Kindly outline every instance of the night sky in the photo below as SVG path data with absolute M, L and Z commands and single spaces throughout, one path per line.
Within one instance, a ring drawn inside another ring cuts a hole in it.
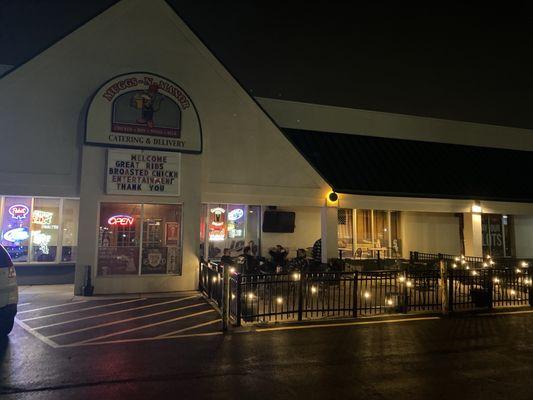
M 409 2 L 398 2 L 392 6 L 383 2 L 362 6 L 349 2 L 330 2 L 269 1 L 257 2 L 170 0 L 180 15 L 252 95 L 401 113 L 533 128 L 533 6 L 517 2 L 513 9 L 493 6 L 483 3 L 451 6 L 441 1 L 440 6 Z M 0 64 L 20 64 L 116 1 L 109 0 L 0 0 Z

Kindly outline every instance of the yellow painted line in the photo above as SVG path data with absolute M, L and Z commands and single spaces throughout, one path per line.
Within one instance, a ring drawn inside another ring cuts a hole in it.
M 508 315 L 525 314 L 529 314 L 533 313 L 533 310 L 520 310 L 518 311 L 496 312 L 488 313 L 473 314 L 473 316 L 493 316 Z
M 128 308 L 121 310 L 92 315 L 90 316 L 72 319 L 42 326 L 30 328 L 34 330 L 38 330 L 46 328 L 80 321 L 85 320 L 103 317 L 111 315 L 115 315 L 121 313 L 140 310 L 158 306 L 163 305 L 180 302 L 186 300 L 197 298 L 200 296 L 191 296 L 178 299 L 151 304 L 132 308 Z
M 16 318 L 15 319 L 15 323 L 16 323 L 22 328 L 32 335 L 46 344 L 54 348 L 60 347 L 58 344 L 53 341 L 48 339 L 48 338 L 41 334 L 37 332 L 32 331 L 30 327 L 28 325 L 21 321 Z
M 222 319 L 217 319 L 210 321 L 206 322 L 192 326 L 178 330 L 174 331 L 161 335 L 160 335 L 155 338 L 161 338 L 174 335 L 195 329 L 213 324 L 218 323 L 222 321 Z
M 112 333 L 94 338 L 89 339 L 71 344 L 72 345 L 76 345 L 93 342 L 115 336 L 136 331 L 143 329 L 146 329 L 152 327 L 161 325 L 172 322 L 212 312 L 216 311 L 213 309 L 208 310 L 182 316 L 168 320 L 162 321 L 133 328 L 117 332 Z
M 63 332 L 53 335 L 46 336 L 49 338 L 53 338 L 72 334 L 100 328 L 133 321 L 174 312 L 204 305 L 209 305 L 206 303 L 199 303 L 187 306 L 175 308 L 154 313 L 125 319 L 104 323 L 74 330 Z
M 416 318 L 410 318 L 391 320 L 365 321 L 360 321 L 341 323 L 322 324 L 300 325 L 279 327 L 265 328 L 259 328 L 254 331 L 259 332 L 280 331 L 289 330 L 314 329 L 319 328 L 329 328 L 351 326 L 363 325 L 386 324 L 394 323 L 411 322 L 419 321 L 438 320 L 442 317 L 418 317 Z
M 44 307 L 42 307 L 35 309 L 22 311 L 18 312 L 18 314 L 22 314 L 27 313 L 44 310 L 54 308 L 66 306 L 71 305 L 75 305 L 88 302 L 88 300 L 81 300 L 79 301 L 74 301 L 57 305 L 53 305 Z
M 107 307 L 135 302 L 140 301 L 146 299 L 140 298 L 136 299 L 113 303 L 107 303 L 107 304 L 90 307 L 74 310 L 67 311 L 45 315 L 29 318 L 22 320 L 24 322 L 36 320 L 46 318 L 57 316 L 86 311 Z
M 141 338 L 127 339 L 106 341 L 98 342 L 78 343 L 63 345 L 57 345 L 57 347 L 70 347 L 93 346 L 107 344 L 119 344 L 139 342 L 165 340 L 185 338 L 196 337 L 201 337 L 221 335 L 224 333 L 220 331 L 215 331 L 217 332 L 213 332 L 190 334 L 178 335 L 174 336 L 156 337 Z

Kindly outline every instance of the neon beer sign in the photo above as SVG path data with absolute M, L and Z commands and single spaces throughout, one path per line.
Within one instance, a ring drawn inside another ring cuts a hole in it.
M 116 226 L 129 226 L 133 225 L 134 221 L 134 216 L 124 215 L 120 214 L 122 215 L 115 215 L 110 217 L 107 221 L 109 225 Z
M 21 204 L 16 204 L 9 207 L 8 212 L 14 220 L 15 219 L 19 220 L 26 219 L 28 214 L 30 210 L 28 209 L 30 208 L 25 205 Z

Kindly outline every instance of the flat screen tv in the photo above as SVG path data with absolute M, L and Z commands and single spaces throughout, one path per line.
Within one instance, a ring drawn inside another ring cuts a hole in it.
M 295 228 L 295 212 L 279 211 L 270 210 L 266 210 L 264 213 L 262 228 L 263 232 L 284 233 L 293 233 Z

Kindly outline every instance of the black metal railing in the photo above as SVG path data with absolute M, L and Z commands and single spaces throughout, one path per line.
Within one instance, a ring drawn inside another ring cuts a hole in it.
M 230 269 L 229 288 L 230 292 L 229 315 L 234 324 L 239 325 L 243 322 L 301 321 L 306 319 L 356 317 L 396 313 L 449 311 L 454 312 L 502 307 L 533 305 L 532 277 L 529 271 L 530 260 L 509 260 L 490 263 L 473 258 L 462 258 L 465 262 L 457 262 L 457 256 L 445 255 L 436 261 L 428 253 L 418 253 L 418 261 L 400 265 L 399 270 L 361 271 L 343 267 L 341 271 L 239 274 Z M 223 267 L 214 263 L 201 262 L 200 267 L 200 290 L 222 308 L 223 290 Z M 420 264 L 421 260 L 428 262 Z

